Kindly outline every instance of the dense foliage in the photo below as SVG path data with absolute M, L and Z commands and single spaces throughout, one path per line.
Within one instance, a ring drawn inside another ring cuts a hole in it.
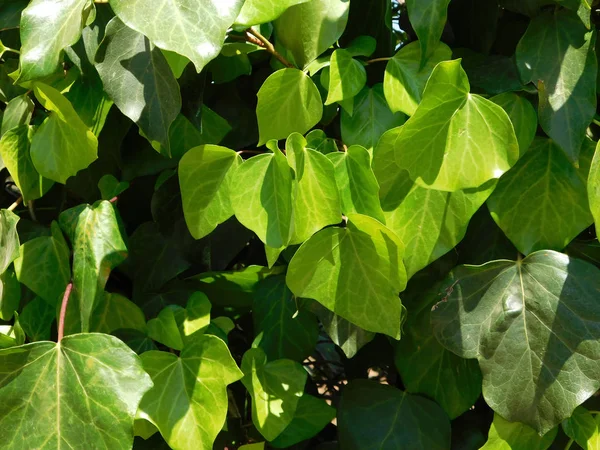
M 163 449 L 472 450 L 598 448 L 600 444 L 600 251 L 593 220 L 600 224 L 600 156 L 597 99 L 596 4 L 581 0 L 0 0 L 0 334 L 0 446 L 4 449 Z

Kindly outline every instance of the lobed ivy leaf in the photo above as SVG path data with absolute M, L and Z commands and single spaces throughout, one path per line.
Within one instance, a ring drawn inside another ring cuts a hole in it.
M 39 342 L 0 351 L 0 429 L 5 449 L 81 447 L 83 441 L 92 448 L 105 449 L 130 449 L 133 444 L 133 424 L 136 411 L 144 393 L 153 385 L 150 378 L 144 371 L 138 357 L 124 344 L 115 337 L 93 333 L 65 337 L 59 344 L 51 342 Z
M 550 250 L 534 252 L 524 259 L 515 262 L 506 260 L 493 261 L 481 266 L 460 266 L 453 270 L 441 286 L 444 296 L 432 312 L 431 319 L 435 335 L 442 345 L 463 358 L 477 358 L 483 374 L 483 394 L 486 401 L 494 411 L 508 420 L 521 422 L 532 427 L 542 436 L 572 414 L 574 409 L 599 389 L 600 383 L 593 374 L 597 372 L 600 353 L 600 309 L 594 301 L 599 287 L 599 270 L 590 264 Z M 498 380 L 512 380 L 504 384 Z
M 144 314 L 140 308 L 134 303 L 122 295 L 114 293 L 105 292 L 103 297 L 96 306 L 92 314 L 90 321 L 90 331 L 95 332 L 109 334 L 117 330 L 124 329 L 137 330 L 142 332 L 146 332 L 146 322 Z
M 19 322 L 30 342 L 42 341 L 46 341 L 50 340 L 51 334 L 51 327 L 56 317 L 56 308 L 52 306 L 40 297 L 36 297 L 23 308 L 19 316 Z
M 228 28 L 232 25 L 243 5 L 243 0 L 231 0 L 224 2 L 216 2 L 212 0 L 183 0 L 179 2 L 172 2 L 168 0 L 110 0 L 111 7 L 122 22 L 134 30 L 146 36 L 153 44 L 162 49 L 178 53 L 186 57 L 193 62 L 199 74 L 205 65 L 219 54 Z
M 418 37 L 421 50 L 421 61 L 420 66 L 423 67 L 435 51 L 442 35 L 447 19 L 447 11 L 450 0 L 407 0 L 406 4 L 411 25 L 415 30 Z
M 587 410 L 583 407 L 577 407 L 572 416 L 562 422 L 562 427 L 566 435 L 575 441 L 582 449 L 592 449 L 600 445 L 600 419 L 598 414 Z

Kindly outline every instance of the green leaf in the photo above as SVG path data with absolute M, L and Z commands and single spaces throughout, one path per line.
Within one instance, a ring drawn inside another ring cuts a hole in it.
M 345 144 L 349 146 L 354 145 L 360 145 L 371 151 L 375 146 L 383 133 L 390 129 L 401 125 L 405 122 L 406 118 L 403 114 L 398 113 L 394 114 L 389 108 L 387 104 L 384 96 L 382 84 L 377 84 L 371 88 L 364 88 L 354 99 L 354 110 L 352 116 L 346 111 L 342 109 L 341 116 L 341 129 L 342 139 Z
M 59 217 L 60 226 L 64 230 L 72 244 L 73 250 L 73 291 L 70 302 L 71 308 L 79 312 L 80 327 L 83 332 L 87 332 L 89 328 L 90 318 L 95 308 L 103 299 L 105 286 L 112 269 L 125 260 L 127 256 L 127 248 L 123 240 L 113 205 L 107 201 L 100 201 L 92 205 L 84 204 L 61 213 Z
M 391 147 L 378 146 L 374 153 L 373 169 L 381 188 L 379 194 L 387 226 L 396 233 L 406 246 L 404 261 L 408 278 L 455 247 L 465 235 L 469 221 L 494 190 L 495 181 L 488 182 L 479 188 L 447 192 L 423 188 L 412 181 L 406 171 L 399 171 L 395 165 L 394 152 Z
M 244 354 L 242 362 L 242 370 L 244 374 L 242 382 L 252 397 L 252 420 L 257 429 L 267 440 L 272 441 L 284 431 L 293 420 L 300 399 L 303 395 L 307 374 L 302 365 L 297 362 L 285 359 L 267 362 L 266 354 L 260 349 L 254 348 L 249 350 Z
M 268 77 L 263 84 L 258 92 L 258 102 L 256 110 L 260 137 L 258 146 L 263 145 L 272 139 L 283 139 L 293 132 L 305 133 L 320 121 L 323 114 L 323 107 L 320 94 L 314 82 L 303 71 L 288 68 L 279 70 Z M 311 4 L 321 0 L 311 0 Z
M 181 77 L 185 69 L 190 62 L 190 60 L 184 56 L 174 52 L 166 50 L 162 50 L 162 52 L 165 57 L 175 77 L 178 79 Z
M 600 285 L 600 271 L 590 264 L 550 250 L 544 250 L 532 254 L 520 261 L 498 260 L 479 266 L 460 266 L 453 270 L 444 282 L 440 291 L 445 295 L 432 311 L 431 317 L 435 336 L 445 347 L 463 358 L 477 358 L 483 374 L 483 395 L 488 405 L 507 420 L 521 422 L 532 427 L 540 434 L 544 434 L 571 415 L 574 409 L 600 388 L 600 382 L 594 375 L 600 368 L 597 363 L 600 359 L 600 308 L 594 300 Z M 498 380 L 511 380 L 511 383 L 499 383 Z
M 151 43 L 148 38 L 124 25 L 118 18 L 113 18 L 106 27 L 106 35 L 96 55 L 96 68 L 103 82 L 104 89 L 122 113 L 136 123 L 147 138 L 160 144 L 161 154 L 170 158 L 171 152 L 169 144 L 169 128 L 181 110 L 181 97 L 178 84 L 162 52 Z M 155 11 L 158 6 L 155 2 L 147 11 Z M 128 1 L 132 5 L 139 4 L 139 1 Z
M 389 61 L 386 66 L 383 87 L 386 100 L 392 112 L 402 112 L 410 116 L 414 114 L 422 98 L 424 89 L 431 74 L 438 63 L 443 61 L 450 60 L 452 56 L 452 51 L 447 45 L 440 43 L 435 49 L 427 60 L 425 65 L 421 66 L 421 40 L 404 46 Z
M 400 338 L 401 323 L 404 319 L 404 308 L 397 295 L 406 287 L 406 276 L 402 258 L 405 247 L 396 235 L 379 222 L 367 216 L 352 215 L 346 228 L 331 227 L 320 231 L 303 244 L 295 254 L 289 265 L 286 281 L 290 289 L 296 296 L 314 299 L 330 310 L 365 330 L 384 333 L 396 339 Z M 354 289 L 347 289 L 350 281 Z
M 532 82 L 538 86 L 539 96 L 538 114 L 541 127 L 565 152 L 571 161 L 577 161 L 580 149 L 588 127 L 596 111 L 596 102 L 595 83 L 597 72 L 597 63 L 594 54 L 594 33 L 585 27 L 576 13 L 563 9 L 556 9 L 555 11 L 543 13 L 532 20 L 516 51 L 516 60 L 523 83 Z
M 94 6 L 89 0 L 68 0 L 58 3 L 46 0 L 32 0 L 21 14 L 20 32 L 22 43 L 20 59 L 20 72 L 18 80 L 19 83 L 47 77 L 57 71 L 61 62 L 63 50 L 77 42 L 81 35 L 81 30 L 85 25 L 87 18 Z
M 90 331 L 109 334 L 116 330 L 123 329 L 131 329 L 138 330 L 142 332 L 146 332 L 146 322 L 144 314 L 138 306 L 125 297 L 118 294 L 105 292 L 104 296 L 95 308 L 90 321 Z
M 371 158 L 369 152 L 363 147 L 355 145 L 348 147 L 346 152 L 329 153 L 328 158 L 333 162 L 335 169 L 335 177 L 341 198 L 342 210 L 345 214 L 361 214 L 370 216 L 385 224 L 385 218 L 379 200 L 379 185 L 371 168 Z
M 287 161 L 294 171 L 295 177 L 293 184 L 293 235 L 291 239 L 292 244 L 302 243 L 316 232 L 328 225 L 339 223 L 342 219 L 341 202 L 335 178 L 335 170 L 333 165 L 327 157 L 321 153 L 307 148 L 307 140 L 299 134 L 295 133 L 288 137 L 286 144 Z
M 281 45 L 291 53 L 292 58 L 297 66 L 302 69 L 306 67 L 340 38 L 346 26 L 350 6 L 350 2 L 345 0 L 311 0 L 311 1 L 290 7 L 274 22 L 274 29 L 277 43 Z
M 244 29 L 252 26 L 274 21 L 276 19 L 290 7 L 298 4 L 305 3 L 313 0 L 246 0 L 234 24 L 236 28 L 238 27 Z
M 117 197 L 126 190 L 130 187 L 128 182 L 121 182 L 112 175 L 108 174 L 102 177 L 99 181 L 98 186 L 103 200 L 111 200 L 116 197 Z
M 258 284 L 253 303 L 252 314 L 257 344 L 265 353 L 269 361 L 286 358 L 302 362 L 315 348 L 319 332 L 316 318 L 309 312 L 305 310 L 299 310 L 296 300 L 286 285 L 284 275 L 277 275 L 263 280 Z
M 336 142 L 333 138 L 328 138 L 324 131 L 319 129 L 314 129 L 308 133 L 305 137 L 307 142 L 306 147 L 324 154 L 334 153 L 338 153 L 338 147 Z
M 544 249 L 562 250 L 573 239 L 593 222 L 587 202 L 586 175 L 583 171 L 575 169 L 562 150 L 550 139 L 537 137 L 529 149 L 512 170 L 502 177 L 487 203 L 492 216 L 495 221 L 520 252 L 526 255 L 534 251 Z M 589 155 L 582 154 L 582 158 L 589 159 Z
M 32 138 L 30 154 L 33 164 L 40 175 L 51 180 L 64 184 L 69 177 L 86 168 L 97 159 L 98 141 L 96 137 L 87 127 L 79 117 L 68 100 L 57 90 L 47 85 L 35 82 L 34 89 L 35 96 L 45 109 L 50 110 L 50 115 L 42 124 Z
M 292 172 L 284 155 L 276 148 L 274 154 L 265 154 L 256 156 L 242 163 L 233 173 L 229 188 L 231 205 L 238 220 L 247 228 L 255 232 L 262 241 L 271 247 L 278 248 L 288 244 L 292 236 Z
M 554 428 L 543 436 L 541 436 L 532 428 L 519 422 L 509 422 L 496 413 L 489 431 L 488 440 L 481 450 L 544 450 L 548 449 L 554 440 L 557 434 L 558 428 Z
M 309 439 L 317 434 L 329 423 L 335 418 L 336 412 L 335 408 L 331 407 L 324 400 L 305 394 L 299 400 L 295 414 L 289 426 L 276 438 L 269 444 L 276 448 L 288 448 L 302 441 Z
M 144 418 L 155 425 L 171 448 L 211 450 L 215 439 L 225 422 L 228 405 L 227 386 L 243 377 L 225 343 L 217 337 L 206 335 L 198 335 L 186 344 L 179 357 L 172 353 L 153 351 L 142 354 L 141 359 L 145 369 L 152 379 L 154 386 L 144 397 L 140 405 Z
M 22 125 L 5 133 L 0 141 L 0 156 L 4 162 L 15 183 L 19 189 L 25 203 L 37 199 L 43 196 L 53 185 L 52 181 L 41 176 L 36 169 L 31 158 L 31 142 L 35 132 L 34 128 L 28 125 Z
M 361 35 L 352 40 L 345 49 L 352 57 L 363 56 L 368 58 L 375 52 L 377 45 L 377 40 L 371 36 Z
M 532 104 L 525 98 L 515 93 L 508 92 L 492 97 L 490 100 L 503 108 L 511 120 L 519 146 L 519 153 L 522 157 L 533 142 L 538 126 L 537 114 Z
M 17 279 L 13 268 L 9 267 L 4 273 L 0 274 L 0 319 L 4 321 L 8 321 L 12 319 L 14 312 L 18 310 L 21 297 L 21 287 Z
M 589 206 L 596 226 L 598 229 L 600 222 L 600 153 L 599 148 L 597 145 L 595 151 L 592 161 L 587 182 Z
M 159 314 L 157 318 L 149 320 L 147 325 L 149 337 L 158 342 L 166 346 L 175 350 L 182 350 L 184 347 L 183 338 L 180 332 L 175 314 L 176 311 L 182 308 L 171 304 L 163 309 Z
M 600 417 L 597 413 L 593 413 L 587 410 L 583 407 L 576 408 L 571 417 L 562 422 L 562 427 L 566 435 L 575 441 L 582 449 L 592 449 L 597 448 L 600 444 Z
M 31 119 L 34 109 L 34 105 L 28 95 L 25 94 L 14 98 L 6 105 L 2 119 L 2 125 L 0 133 L 0 136 L 4 136 L 5 133 L 14 128 L 24 125 L 28 125 Z
M 21 246 L 20 255 L 15 261 L 15 269 L 18 280 L 37 295 L 54 307 L 58 304 L 71 278 L 70 251 L 57 222 L 51 222 L 51 236 L 41 236 L 28 241 Z
M 232 150 L 212 144 L 193 148 L 186 153 L 180 161 L 178 173 L 185 219 L 191 234 L 196 240 L 208 235 L 220 224 L 232 216 L 234 212 L 230 202 L 229 187 L 233 173 L 242 162 L 241 158 Z
M 117 15 L 127 26 L 148 37 L 150 41 L 162 49 L 172 51 L 184 56 L 193 62 L 199 74 L 207 63 L 218 55 L 225 39 L 227 29 L 232 25 L 243 5 L 243 0 L 232 0 L 225 2 L 215 2 L 211 0 L 185 0 L 178 2 L 172 2 L 168 0 L 110 0 L 111 7 Z
M 407 0 L 406 2 L 410 23 L 418 35 L 421 51 L 421 66 L 424 66 L 427 61 L 435 52 L 444 29 L 447 18 L 447 11 L 450 0 Z
M 444 411 L 434 402 L 422 397 L 406 393 L 393 387 L 366 380 L 354 380 L 344 389 L 338 411 L 338 428 L 340 447 L 347 450 L 403 449 L 420 450 L 447 450 L 450 446 L 450 423 Z
M 138 357 L 122 342 L 111 336 L 99 334 L 86 334 L 65 337 L 60 343 L 41 342 L 0 351 L 0 432 L 5 440 L 3 445 L 6 449 L 61 448 L 80 448 L 83 443 L 90 448 L 130 449 L 133 444 L 133 426 L 135 413 L 142 396 L 152 385 L 150 378 L 144 371 Z M 35 423 L 35 429 L 27 428 Z
M 367 78 L 366 71 L 362 63 L 354 59 L 349 52 L 343 49 L 338 49 L 333 52 L 331 58 L 330 73 L 328 91 L 328 95 L 325 104 L 326 105 L 352 98 L 358 94 L 366 84 Z
M 19 245 L 19 236 L 17 232 L 17 223 L 19 222 L 20 218 L 12 212 L 3 208 L 0 212 L 0 274 L 4 273 L 8 267 L 20 254 Z
M 76 80 L 65 95 L 68 100 L 72 103 L 73 107 L 81 119 L 92 132 L 98 137 L 103 128 L 113 103 L 105 92 L 101 79 L 95 69 L 90 65 L 89 73 L 85 73 L 77 80 Z
M 412 180 L 426 188 L 448 191 L 479 187 L 490 179 L 498 178 L 515 164 L 519 155 L 518 143 L 509 117 L 501 107 L 482 97 L 469 93 L 468 79 L 458 60 L 439 63 L 432 73 L 418 108 L 404 126 L 388 131 L 378 143 L 378 149 L 393 149 L 397 167 L 408 171 Z
M 56 315 L 56 309 L 50 305 L 40 297 L 37 297 L 24 307 L 19 317 L 19 322 L 23 330 L 31 342 L 42 341 L 46 341 L 50 340 L 52 323 L 54 322 Z

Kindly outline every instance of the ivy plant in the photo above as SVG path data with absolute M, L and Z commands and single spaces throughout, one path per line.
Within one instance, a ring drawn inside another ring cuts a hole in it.
M 502 450 L 591 449 L 600 447 L 600 248 L 596 228 L 600 223 L 600 120 L 597 110 L 599 0 L 0 0 L 0 446 L 9 450 L 52 449 L 297 450 Z

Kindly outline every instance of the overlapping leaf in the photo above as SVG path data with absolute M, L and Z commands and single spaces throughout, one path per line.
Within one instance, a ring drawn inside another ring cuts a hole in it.
M 19 237 L 17 231 L 17 224 L 20 220 L 19 217 L 12 212 L 4 209 L 5 210 L 0 210 L 0 274 L 5 272 L 8 267 L 20 254 L 19 247 Z
M 305 3 L 313 0 L 246 0 L 243 5 L 239 14 L 235 21 L 235 26 L 245 28 L 252 26 L 270 22 L 278 18 L 283 12 L 290 7 L 298 4 Z
M 555 428 L 541 437 L 533 428 L 518 422 L 510 422 L 504 419 L 499 415 L 495 413 L 494 419 L 489 431 L 488 440 L 481 450 L 503 450 L 507 449 L 516 450 L 545 450 L 550 447 L 556 436 L 558 428 Z
M 447 10 L 450 0 L 408 0 L 406 1 L 410 22 L 417 34 L 421 50 L 421 66 L 423 66 L 432 55 L 436 48 L 442 35 L 447 19 Z

